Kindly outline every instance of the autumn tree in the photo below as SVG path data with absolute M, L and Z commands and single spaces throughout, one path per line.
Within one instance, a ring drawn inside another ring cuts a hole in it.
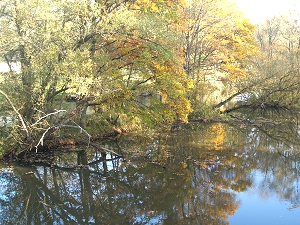
M 294 15 L 290 14 L 291 15 L 280 15 L 266 20 L 257 26 L 256 37 L 260 51 L 260 55 L 252 59 L 250 76 L 240 85 L 246 92 L 247 98 L 241 103 L 230 110 L 233 110 L 249 106 L 263 110 L 268 108 L 273 109 L 287 108 L 290 109 L 299 107 L 299 71 L 300 67 L 299 60 L 299 34 L 300 36 L 299 24 Z
M 282 105 L 294 105 L 298 103 L 299 89 L 299 71 L 300 67 L 299 60 L 299 39 L 300 31 L 298 22 L 294 19 L 293 15 L 288 15 L 286 16 L 280 16 L 272 18 L 259 25 L 257 32 L 257 39 L 259 43 L 263 58 L 255 62 L 257 74 L 264 79 L 260 86 L 260 90 L 257 95 L 262 103 L 268 103 L 276 101 Z
M 186 98 L 186 93 L 191 86 L 175 54 L 176 46 L 171 42 L 176 33 L 170 26 L 176 19 L 176 1 L 148 1 L 144 0 L 130 1 L 81 1 L 16 0 L 18 1 L 6 0 L 0 2 L 0 20 L 2 31 L 0 35 L 0 52 L 8 65 L 19 61 L 22 71 L 18 73 L 13 71 L 3 74 L 4 78 L 0 85 L 1 94 L 5 97 L 7 105 L 12 108 L 18 119 L 15 127 L 9 135 L 11 146 L 5 146 L 13 149 L 13 153 L 21 157 L 28 151 L 34 150 L 38 151 L 43 144 L 60 130 L 64 128 L 80 128 L 90 138 L 86 125 L 90 123 L 86 119 L 86 110 L 89 105 L 99 105 L 106 113 L 116 112 L 117 116 L 126 115 L 126 118 L 138 118 L 141 122 L 151 126 L 163 122 L 171 122 L 176 119 L 185 120 L 190 110 L 189 102 Z M 76 106 L 69 110 L 64 101 L 65 97 L 76 92 Z M 99 109 L 99 120 L 103 119 Z M 146 101 L 141 101 L 142 97 L 146 97 Z M 18 148 L 21 152 L 17 153 Z
M 204 0 L 200 1 L 190 1 L 182 13 L 185 23 L 182 30 L 183 37 L 182 44 L 184 50 L 185 60 L 184 67 L 188 75 L 194 82 L 194 89 L 193 93 L 190 97 L 196 112 L 200 109 L 209 101 L 212 101 L 208 96 L 212 96 L 217 89 L 217 99 L 212 99 L 214 103 L 225 99 L 239 89 L 235 87 L 240 81 L 246 77 L 248 66 L 249 56 L 256 54 L 256 45 L 254 37 L 254 27 L 242 14 L 238 9 L 235 4 L 230 1 L 222 0 L 215 1 L 209 0 Z M 226 89 L 226 85 L 230 90 Z

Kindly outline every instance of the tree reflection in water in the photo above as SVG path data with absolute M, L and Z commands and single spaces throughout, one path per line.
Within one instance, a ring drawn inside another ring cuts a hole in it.
M 1 218 L 5 223 L 38 224 L 155 224 L 164 222 L 166 224 L 194 224 L 203 220 L 213 224 L 226 224 L 227 212 L 236 209 L 238 205 L 233 194 L 216 186 L 210 176 L 203 170 L 196 169 L 192 170 L 182 164 L 171 164 L 167 167 L 157 163 L 151 163 L 141 160 L 123 163 L 119 158 L 113 161 L 105 161 L 94 164 L 88 168 L 70 169 L 59 169 L 42 166 L 24 169 L 16 166 L 12 174 L 1 174 L 3 182 L 7 184 L 2 188 L 1 213 Z M 86 154 L 81 152 L 79 158 L 83 160 L 80 164 L 88 162 Z
M 1 189 L 0 196 L 1 202 L 0 219 L 3 224 L 204 224 L 217 225 L 228 224 L 227 218 L 236 212 L 240 203 L 237 197 L 237 192 L 245 191 L 250 187 L 256 185 L 262 196 L 266 196 L 270 192 L 276 192 L 279 197 L 291 201 L 291 206 L 295 207 L 300 203 L 298 191 L 299 181 L 299 160 L 297 150 L 296 132 L 286 134 L 287 132 L 279 133 L 267 126 L 241 130 L 225 124 L 214 124 L 196 128 L 192 126 L 185 131 L 162 135 L 150 144 L 146 142 L 142 145 L 136 146 L 129 145 L 126 139 L 120 140 L 118 144 L 124 150 L 128 148 L 136 148 L 148 153 L 139 158 L 141 154 L 131 155 L 128 161 L 118 158 L 103 156 L 95 150 L 76 152 L 55 158 L 57 166 L 50 167 L 39 165 L 32 167 L 23 167 L 15 166 L 12 173 L 3 170 L 0 175 Z M 254 171 L 259 171 L 264 178 L 257 183 Z M 79 165 L 74 168 L 70 168 L 66 161 Z

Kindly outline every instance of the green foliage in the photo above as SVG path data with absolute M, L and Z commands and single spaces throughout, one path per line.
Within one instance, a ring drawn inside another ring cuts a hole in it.
M 86 125 L 91 126 L 90 130 L 98 129 L 101 133 L 106 131 L 105 114 L 111 115 L 115 114 L 147 126 L 154 126 L 163 122 L 171 122 L 177 119 L 186 120 L 188 114 L 191 110 L 186 94 L 192 86 L 180 64 L 180 58 L 176 54 L 176 42 L 178 33 L 167 25 L 176 17 L 176 9 L 171 1 L 120 1 L 116 4 L 111 1 L 96 1 L 82 0 L 68 1 L 58 0 L 54 1 L 42 0 L 5 0 L 0 2 L 0 25 L 2 29 L 0 36 L 0 55 L 4 56 L 8 64 L 18 61 L 21 65 L 21 72 L 6 73 L 0 86 L 0 90 L 6 93 L 11 103 L 6 105 L 15 108 L 14 113 L 19 114 L 20 130 L 15 138 L 26 148 L 30 149 L 43 143 L 43 139 L 49 138 L 53 132 L 76 123 L 84 129 Z M 86 108 L 91 103 L 100 105 L 105 109 L 96 124 L 94 118 L 85 116 Z M 65 96 L 77 93 L 77 99 L 72 110 L 63 103 Z M 141 96 L 147 96 L 147 105 L 140 101 Z
M 0 159 L 1 159 L 3 154 L 5 151 L 6 150 L 2 147 L 3 145 L 4 144 L 0 142 Z
M 0 53 L 9 64 L 18 61 L 21 65 L 21 72 L 4 73 L 0 88 L 10 98 L 4 103 L 18 115 L 19 131 L 15 137 L 24 148 L 32 148 L 43 143 L 43 139 L 50 138 L 51 134 L 63 128 L 77 125 L 96 133 L 97 127 L 101 133 L 108 130 L 106 121 L 107 115 L 115 115 L 126 118 L 126 125 L 140 127 L 157 127 L 164 123 L 171 123 L 178 120 L 186 121 L 193 108 L 196 114 L 201 113 L 208 114 L 207 93 L 198 89 L 200 83 L 209 86 L 206 90 L 213 91 L 209 83 L 203 81 L 210 71 L 221 70 L 232 80 L 236 77 L 241 77 L 246 68 L 244 64 L 252 46 L 251 37 L 253 27 L 236 12 L 232 17 L 226 6 L 227 1 L 205 1 L 201 3 L 193 2 L 196 8 L 186 7 L 185 1 L 147 0 L 128 1 L 126 0 L 116 1 L 64 0 L 2 0 L 0 4 L 0 25 L 2 29 L 0 36 Z M 85 116 L 89 104 L 101 106 L 103 110 L 97 117 L 96 123 L 93 116 Z M 66 97 L 76 94 L 74 108 L 68 108 L 64 102 Z M 194 18 L 195 10 L 203 6 L 208 17 Z M 179 39 L 182 34 L 192 35 L 196 40 Z M 179 19 L 187 16 L 191 16 L 188 21 Z M 200 44 L 209 48 L 200 48 Z M 234 54 L 230 52 L 234 48 Z M 190 100 L 194 104 L 192 108 Z
M 4 136 L 3 131 L 1 131 L 0 134 L 0 160 L 2 157 L 2 155 L 5 151 L 4 146 L 3 148 L 4 144 L 4 139 L 3 134 Z M 3 130 L 3 127 L 1 127 L 1 130 Z

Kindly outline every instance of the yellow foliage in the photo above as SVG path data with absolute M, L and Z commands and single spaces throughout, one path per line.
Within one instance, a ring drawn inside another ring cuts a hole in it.
M 247 72 L 247 60 L 257 54 L 258 48 L 254 36 L 255 28 L 241 13 L 233 2 L 226 0 L 213 1 L 213 0 L 196 1 L 190 0 L 190 7 L 187 7 L 182 15 L 184 27 L 181 28 L 185 34 L 184 38 L 185 44 L 189 49 L 184 50 L 191 54 L 186 58 L 187 62 L 194 65 L 198 63 L 198 65 L 203 66 L 201 68 L 193 67 L 189 73 L 197 72 L 206 64 L 206 68 L 218 68 L 223 71 L 225 70 L 233 81 L 237 78 L 244 77 Z M 202 56 L 205 60 L 199 64 L 197 61 L 202 59 L 198 56 Z M 197 13 L 200 9 L 203 13 L 201 14 Z M 191 39 L 186 39 L 189 35 Z
M 224 125 L 220 123 L 220 124 L 213 125 L 210 127 L 210 131 L 208 132 L 210 137 L 206 140 L 209 142 L 208 145 L 210 150 L 222 150 L 222 148 L 224 144 L 225 137 L 226 135 Z
M 156 4 L 152 2 L 150 5 L 150 10 L 154 12 L 157 12 L 158 10 L 158 8 Z
M 188 1 L 186 0 L 180 0 L 180 5 L 184 8 L 188 6 Z
M 148 8 L 151 12 L 158 12 L 159 10 L 157 4 L 156 5 L 155 1 L 145 0 L 137 0 L 135 4 L 136 9 Z

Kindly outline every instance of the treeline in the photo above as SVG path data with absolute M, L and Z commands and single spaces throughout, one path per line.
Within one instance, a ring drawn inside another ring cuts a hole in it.
M 292 104 L 296 103 L 298 98 L 294 97 L 297 92 L 297 47 L 294 46 L 296 37 L 295 32 L 288 29 L 298 29 L 296 24 L 277 20 L 285 25 L 287 30 L 278 32 L 279 28 L 274 22 L 257 28 L 248 21 L 230 0 L 203 0 L 199 1 L 169 0 L 115 0 L 111 1 L 87 0 L 2 0 L 0 4 L 0 55 L 12 71 L 1 74 L 0 84 L 1 98 L 0 109 L 2 114 L 10 114 L 17 117 L 18 123 L 2 132 L 0 142 L 2 150 L 17 158 L 23 157 L 27 152 L 44 150 L 56 139 L 62 139 L 67 136 L 74 138 L 74 131 L 82 131 L 89 143 L 94 136 L 102 136 L 109 131 L 105 127 L 110 127 L 115 134 L 125 130 L 142 129 L 170 124 L 176 121 L 186 121 L 190 118 L 204 117 L 211 113 L 213 104 L 224 102 L 233 95 L 242 94 L 258 99 L 283 101 Z M 93 107 L 94 114 L 87 116 L 86 112 L 88 107 Z M 20 71 L 14 71 L 12 65 L 17 62 L 20 66 Z M 73 105 L 65 101 L 70 96 L 75 96 Z M 289 98 L 284 97 L 289 93 Z

